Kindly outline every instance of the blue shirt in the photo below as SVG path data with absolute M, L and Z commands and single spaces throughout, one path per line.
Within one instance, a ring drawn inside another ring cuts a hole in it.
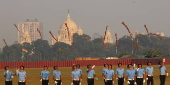
M 7 71 L 9 72 L 5 71 L 4 74 L 5 76 L 6 74 L 6 78 L 4 79 L 11 80 L 12 79 L 13 73 L 12 71 Z
M 76 70 L 79 71 L 81 76 L 81 74 L 83 74 L 81 69 L 80 68 Z
M 128 79 L 134 79 L 135 74 L 135 70 L 129 70 L 129 68 L 126 72 L 126 74 L 128 77 Z
M 25 81 L 26 75 L 26 71 L 18 71 L 17 73 L 18 77 L 18 81 Z
M 148 75 L 153 75 L 154 69 L 153 67 L 146 67 L 146 72 L 148 72 Z
M 106 77 L 106 79 L 112 79 L 112 77 L 114 74 L 114 70 L 106 70 L 104 74 Z
M 166 71 L 166 67 L 164 66 L 163 65 L 160 69 L 160 65 L 159 68 L 160 74 L 166 74 L 165 69 Z
M 79 79 L 80 73 L 80 71 L 76 70 L 77 71 L 72 71 L 71 73 L 71 77 L 73 77 L 73 79 Z
M 48 79 L 48 78 L 50 74 L 50 72 L 48 71 L 41 71 L 40 76 L 42 76 L 42 79 Z
M 138 69 L 137 73 L 137 77 L 143 77 L 144 73 L 145 75 L 145 70 L 143 69 Z
M 57 70 L 53 71 L 53 76 L 55 76 L 55 79 L 60 79 L 61 73 L 60 71 L 55 71 Z
M 86 70 L 87 72 L 87 77 L 94 77 L 95 71 L 93 70 L 88 71 L 88 69 Z
M 124 72 L 124 68 L 121 69 L 119 68 L 116 69 L 116 73 L 119 77 L 123 77 L 124 75 L 123 76 Z
M 102 72 L 104 75 L 105 71 L 106 71 L 109 69 L 103 68 Z

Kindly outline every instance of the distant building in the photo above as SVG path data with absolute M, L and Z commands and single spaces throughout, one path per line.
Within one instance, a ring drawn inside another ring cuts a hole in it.
M 106 31 L 106 35 L 105 38 L 104 43 L 109 43 L 113 44 L 114 43 L 111 32 L 107 29 Z
M 120 59 L 117 57 L 108 57 L 105 59 Z
M 67 44 L 71 45 L 73 41 L 73 34 L 76 33 L 80 35 L 83 35 L 83 32 L 81 28 L 79 26 L 78 28 L 76 24 L 73 20 L 72 22 L 70 15 L 68 13 L 66 21 L 63 22 L 58 32 L 58 35 L 54 37 L 59 41 L 57 42 L 63 42 Z M 53 46 L 56 42 L 53 38 L 52 40 L 52 44 Z M 69 29 L 69 34 L 67 29 L 68 28 L 66 28 L 65 24 L 66 22 Z
M 157 34 L 163 37 L 165 36 L 163 32 L 158 32 L 155 34 Z
M 86 57 L 76 57 L 75 60 L 100 60 L 100 58 L 96 58 Z
M 101 38 L 101 35 L 98 33 L 94 33 L 92 37 L 93 39 L 100 38 Z
M 18 24 L 18 28 L 20 32 L 18 32 L 18 43 L 21 44 L 25 42 L 31 43 L 32 41 L 36 41 L 38 39 L 43 39 L 43 24 L 42 22 L 38 22 L 38 20 L 36 19 L 30 21 L 28 18 L 26 21 Z M 40 31 L 40 33 L 38 32 L 37 29 L 37 27 Z M 41 33 L 42 36 L 40 36 L 40 34 Z

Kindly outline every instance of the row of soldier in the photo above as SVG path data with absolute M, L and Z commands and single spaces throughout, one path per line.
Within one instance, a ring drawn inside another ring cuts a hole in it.
M 154 69 L 152 66 L 151 62 L 147 62 L 148 67 L 147 65 L 146 69 L 144 69 L 142 68 L 142 64 L 138 64 L 137 68 L 136 68 L 134 63 L 128 64 L 127 67 L 126 73 L 124 72 L 124 68 L 122 67 L 122 63 L 118 63 L 118 67 L 115 71 L 113 70 L 112 69 L 112 65 L 110 64 L 105 63 L 102 72 L 102 76 L 104 80 L 104 85 L 113 85 L 114 83 L 114 76 L 118 82 L 118 85 L 124 85 L 124 81 L 128 81 L 127 82 L 128 85 L 132 85 L 136 84 L 139 85 L 143 85 L 144 82 L 145 84 L 145 80 L 147 81 L 147 85 L 154 85 L 154 81 L 153 74 Z M 4 68 L 5 70 L 4 74 L 5 80 L 5 85 L 12 85 L 12 80 L 13 76 L 18 76 L 18 85 L 26 85 L 27 80 L 26 75 L 26 71 L 24 71 L 24 66 L 20 66 L 20 69 L 16 70 L 15 74 L 11 71 L 9 71 L 9 66 L 5 66 Z M 71 79 L 71 85 L 81 85 L 82 79 L 82 75 L 83 73 L 81 69 L 80 68 L 80 64 L 77 64 L 72 66 Z M 94 70 L 92 69 L 96 66 L 94 64 L 93 66 L 89 64 L 88 63 L 86 71 L 87 75 L 87 84 L 90 85 L 94 85 L 94 79 L 98 80 L 98 79 Z M 160 61 L 159 63 L 160 79 L 160 85 L 165 85 L 166 76 L 168 76 L 168 72 L 166 71 L 166 67 L 164 66 L 164 62 Z M 50 73 L 48 70 L 48 66 L 44 66 L 43 69 L 40 74 L 40 80 L 42 83 L 42 85 L 48 85 L 49 83 L 49 79 Z M 58 70 L 58 66 L 54 66 L 53 76 L 54 84 L 57 85 L 62 85 L 62 82 L 61 71 Z

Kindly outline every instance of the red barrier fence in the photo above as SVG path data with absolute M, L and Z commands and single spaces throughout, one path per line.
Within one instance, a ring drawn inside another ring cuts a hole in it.
M 141 64 L 146 65 L 147 62 L 150 61 L 152 62 L 152 65 L 158 65 L 158 62 L 163 59 L 114 59 L 112 60 L 78 60 L 62 61 L 41 61 L 25 62 L 0 62 L 0 69 L 3 69 L 5 65 L 6 66 L 9 66 L 11 68 L 17 68 L 22 65 L 26 67 L 24 68 L 41 68 L 45 65 L 47 65 L 49 67 L 53 67 L 54 65 L 58 65 L 60 67 L 70 67 L 74 64 L 80 64 L 82 66 L 86 66 L 88 64 L 99 66 L 103 66 L 104 63 L 112 64 L 113 65 L 117 65 L 118 63 L 122 63 L 123 65 L 127 65 L 129 63 L 133 62 L 137 64 Z M 166 59 L 165 65 L 170 65 L 170 62 L 167 61 L 170 61 L 170 59 Z

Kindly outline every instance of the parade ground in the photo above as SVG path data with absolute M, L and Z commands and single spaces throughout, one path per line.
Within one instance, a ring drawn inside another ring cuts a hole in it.
M 27 73 L 27 85 L 41 85 L 41 83 L 39 77 L 40 73 L 43 69 L 43 67 L 41 68 L 25 68 L 25 70 Z M 59 67 L 59 69 L 62 73 L 62 85 L 69 85 L 71 84 L 70 79 L 70 75 L 72 70 L 71 67 Z M 102 66 L 98 66 L 94 68 L 95 71 L 99 80 L 95 80 L 95 85 L 104 85 L 102 76 L 101 75 L 103 67 Z M 160 76 L 159 70 L 157 65 L 152 66 L 154 67 L 154 85 L 160 85 L 159 74 Z M 81 68 L 83 72 L 83 78 L 82 85 L 87 85 L 86 74 L 86 67 L 81 67 Z M 4 79 L 3 75 L 4 69 L 0 69 L 0 85 L 4 85 Z M 48 70 L 50 71 L 50 78 L 49 85 L 54 85 L 54 81 L 52 80 L 52 76 L 53 68 L 49 68 Z M 17 81 L 18 77 L 16 75 L 13 79 L 13 85 L 18 85 Z M 169 76 L 167 77 L 166 78 L 166 84 L 164 85 L 170 85 L 170 80 Z M 168 72 L 170 72 L 170 65 L 169 65 L 167 66 L 166 67 Z M 114 70 L 118 67 L 117 66 L 113 66 L 113 70 L 116 71 Z M 114 85 L 118 85 L 117 84 L 116 78 L 114 81 L 115 81 Z M 17 70 L 15 69 L 9 69 L 14 72 Z M 122 66 L 125 68 L 125 72 L 127 68 L 126 66 Z M 127 85 L 127 81 L 125 81 L 124 85 Z M 143 68 L 146 68 L 146 65 L 144 65 Z M 146 82 L 143 84 L 146 85 Z

